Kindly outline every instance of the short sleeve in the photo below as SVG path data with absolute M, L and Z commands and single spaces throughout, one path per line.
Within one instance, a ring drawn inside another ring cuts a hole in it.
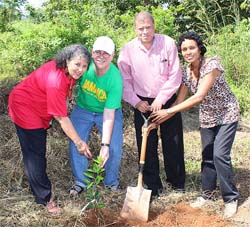
M 223 73 L 224 71 L 223 66 L 222 68 L 221 62 L 219 58 L 220 57 L 214 57 L 210 59 L 203 67 L 201 74 L 204 75 L 208 74 L 209 73 L 215 69 L 217 69 Z
M 122 92 L 123 86 L 122 78 L 120 73 L 117 69 L 117 72 L 114 76 L 113 74 L 113 78 L 111 82 L 111 87 L 107 94 L 108 96 L 107 100 L 105 104 L 105 107 L 109 109 L 117 109 L 121 107 Z

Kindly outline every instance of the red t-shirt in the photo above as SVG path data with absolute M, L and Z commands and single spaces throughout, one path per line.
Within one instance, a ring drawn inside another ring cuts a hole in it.
M 48 128 L 50 122 L 53 118 L 53 116 L 59 116 L 63 117 L 67 116 L 67 104 L 66 100 L 69 92 L 70 87 L 71 87 L 75 84 L 75 80 L 68 77 L 65 73 L 64 69 L 56 69 L 56 63 L 53 61 L 49 61 L 34 71 L 29 75 L 14 88 L 10 94 L 9 99 L 9 114 L 13 122 L 19 126 L 26 129 Z

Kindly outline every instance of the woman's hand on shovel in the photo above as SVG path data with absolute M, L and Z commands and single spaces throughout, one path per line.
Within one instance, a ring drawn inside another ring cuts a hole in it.
M 155 123 L 151 123 L 147 126 L 149 127 L 144 128 L 146 127 L 142 127 L 142 132 L 145 132 L 146 130 L 147 135 L 147 137 L 152 129 L 156 129 L 158 126 L 159 125 Z
M 159 126 L 157 125 L 159 124 L 152 122 L 148 125 L 147 129 L 148 133 L 153 129 L 155 129 Z
M 162 109 L 156 112 L 151 113 L 149 117 L 149 120 L 153 123 L 157 124 L 158 125 L 172 117 L 174 114 L 175 113 L 170 113 L 168 109 Z

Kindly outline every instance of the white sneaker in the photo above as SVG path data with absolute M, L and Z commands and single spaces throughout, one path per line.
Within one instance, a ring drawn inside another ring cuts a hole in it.
M 198 197 L 197 198 L 194 202 L 190 203 L 190 206 L 194 208 L 200 208 L 204 206 L 206 203 L 207 205 L 208 199 L 205 199 L 201 196 L 200 196 Z
M 222 216 L 225 218 L 230 218 L 236 214 L 238 206 L 238 200 L 234 200 L 228 203 L 225 203 L 224 215 Z

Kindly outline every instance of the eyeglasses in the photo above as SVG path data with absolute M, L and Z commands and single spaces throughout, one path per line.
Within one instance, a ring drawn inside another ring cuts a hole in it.
M 95 53 L 94 54 L 97 56 L 101 56 L 105 58 L 107 58 L 111 56 L 111 55 L 104 51 L 98 50 L 97 50 L 93 52 Z

